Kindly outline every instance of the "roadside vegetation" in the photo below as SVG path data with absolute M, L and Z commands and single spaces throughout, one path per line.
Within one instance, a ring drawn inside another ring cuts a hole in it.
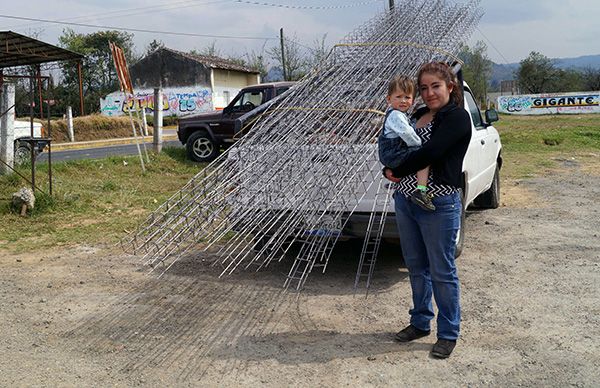
M 139 224 L 146 216 L 180 188 L 206 164 L 191 163 L 185 159 L 185 149 L 167 148 L 160 154 L 151 154 L 151 162 L 146 164 L 147 172 L 142 175 L 139 157 L 113 157 L 97 160 L 88 160 L 53 163 L 53 197 L 36 191 L 36 206 L 26 217 L 22 217 L 10 205 L 10 198 L 20 187 L 30 187 L 18 174 L 0 175 L 0 218 L 0 250 L 16 253 L 32 249 L 36 250 L 79 243 L 116 243 Z M 37 164 L 36 185 L 44 192 L 48 193 L 47 164 Z M 18 170 L 23 176 L 30 177 L 30 168 L 24 166 Z
M 600 164 L 600 114 L 580 114 L 578 115 L 554 115 L 532 116 L 500 115 L 500 121 L 494 124 L 500 133 L 503 149 L 503 157 L 504 161 L 502 172 L 503 178 L 523 178 L 544 175 L 558 168 L 566 163 L 577 163 L 585 167 L 596 166 L 596 170 Z
M 111 117 L 98 114 L 92 114 L 73 118 L 74 135 L 76 141 L 88 141 L 104 139 L 131 137 L 132 133 L 131 123 L 128 116 L 116 116 Z M 67 119 L 51 119 L 50 123 L 51 127 L 51 136 L 53 140 L 53 144 L 67 142 L 69 141 L 67 123 Z M 165 116 L 163 119 L 163 128 L 169 127 L 174 128 L 177 124 L 177 118 L 172 116 Z M 153 125 L 153 115 L 146 115 L 149 135 L 152 135 Z M 47 126 L 47 120 L 43 120 L 35 119 L 35 121 L 41 123 L 45 129 Z M 24 121 L 29 121 L 28 117 L 24 118 L 18 119 Z M 141 127 L 136 126 L 136 131 Z
M 0 251 L 15 253 L 31 249 L 39 249 L 83 243 L 94 244 L 98 243 L 115 244 L 134 228 L 153 210 L 180 188 L 205 165 L 192 163 L 186 159 L 184 148 L 168 148 L 161 154 L 152 154 L 146 173 L 142 175 L 138 157 L 112 157 L 99 160 L 70 161 L 53 164 L 53 196 L 37 193 L 36 208 L 26 217 L 19 216 L 17 211 L 11 209 L 9 199 L 13 193 L 27 185 L 17 174 L 0 176 L 0 218 Z M 503 114 L 496 126 L 502 136 L 504 161 L 502 176 L 503 180 L 520 179 L 545 175 L 570 163 L 577 163 L 592 170 L 600 164 L 600 115 L 511 116 Z M 38 186 L 47 193 L 47 165 L 40 163 L 36 177 Z M 29 178 L 29 169 L 25 166 L 18 171 Z

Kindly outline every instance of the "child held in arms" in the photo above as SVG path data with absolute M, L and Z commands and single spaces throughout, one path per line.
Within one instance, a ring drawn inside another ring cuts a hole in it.
M 406 113 L 413 104 L 416 92 L 415 82 L 410 78 L 403 75 L 392 78 L 388 86 L 387 102 L 389 106 L 382 131 L 378 139 L 380 161 L 384 166 L 394 169 L 405 161 L 409 154 L 419 148 L 422 144 L 421 140 L 410 123 Z M 429 166 L 417 172 L 417 189 L 411 196 L 411 201 L 427 211 L 434 211 L 435 207 L 430 196 L 427 192 L 427 186 L 429 175 Z

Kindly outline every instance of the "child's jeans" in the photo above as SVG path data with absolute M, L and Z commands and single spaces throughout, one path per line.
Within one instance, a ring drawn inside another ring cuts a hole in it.
M 420 148 L 420 146 L 415 146 L 409 147 L 400 137 L 392 138 L 385 137 L 382 132 L 379 136 L 378 140 L 379 158 L 381 163 L 385 166 L 393 169 L 401 165 L 407 158 L 410 154 Z

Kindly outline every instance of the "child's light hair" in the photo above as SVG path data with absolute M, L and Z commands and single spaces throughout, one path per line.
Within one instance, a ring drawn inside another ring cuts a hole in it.
M 404 93 L 409 94 L 414 98 L 416 94 L 416 88 L 415 83 L 412 78 L 404 75 L 400 75 L 395 77 L 389 82 L 388 87 L 388 96 L 390 96 L 396 91 L 400 91 Z

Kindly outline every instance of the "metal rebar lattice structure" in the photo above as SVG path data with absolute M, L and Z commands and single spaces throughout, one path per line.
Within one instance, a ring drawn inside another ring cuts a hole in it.
M 195 176 L 180 190 L 149 216 L 136 231 L 121 242 L 125 249 L 139 255 L 153 268 L 160 264 L 164 274 L 184 253 L 216 254 L 224 276 L 242 268 L 261 269 L 293 252 L 297 253 L 284 285 L 300 291 L 313 268 L 326 269 L 330 255 L 347 221 L 369 190 L 374 196 L 373 209 L 358 267 L 355 287 L 366 276 L 368 286 L 375 262 L 390 191 L 383 186 L 377 155 L 376 139 L 383 123 L 388 81 L 397 74 L 415 76 L 420 64 L 431 61 L 454 62 L 460 46 L 470 35 L 482 14 L 477 0 L 457 4 L 442 0 L 407 0 L 359 27 L 334 48 L 327 60 L 251 121 L 246 135 Z M 298 250 L 289 251 L 293 243 L 301 244 Z

